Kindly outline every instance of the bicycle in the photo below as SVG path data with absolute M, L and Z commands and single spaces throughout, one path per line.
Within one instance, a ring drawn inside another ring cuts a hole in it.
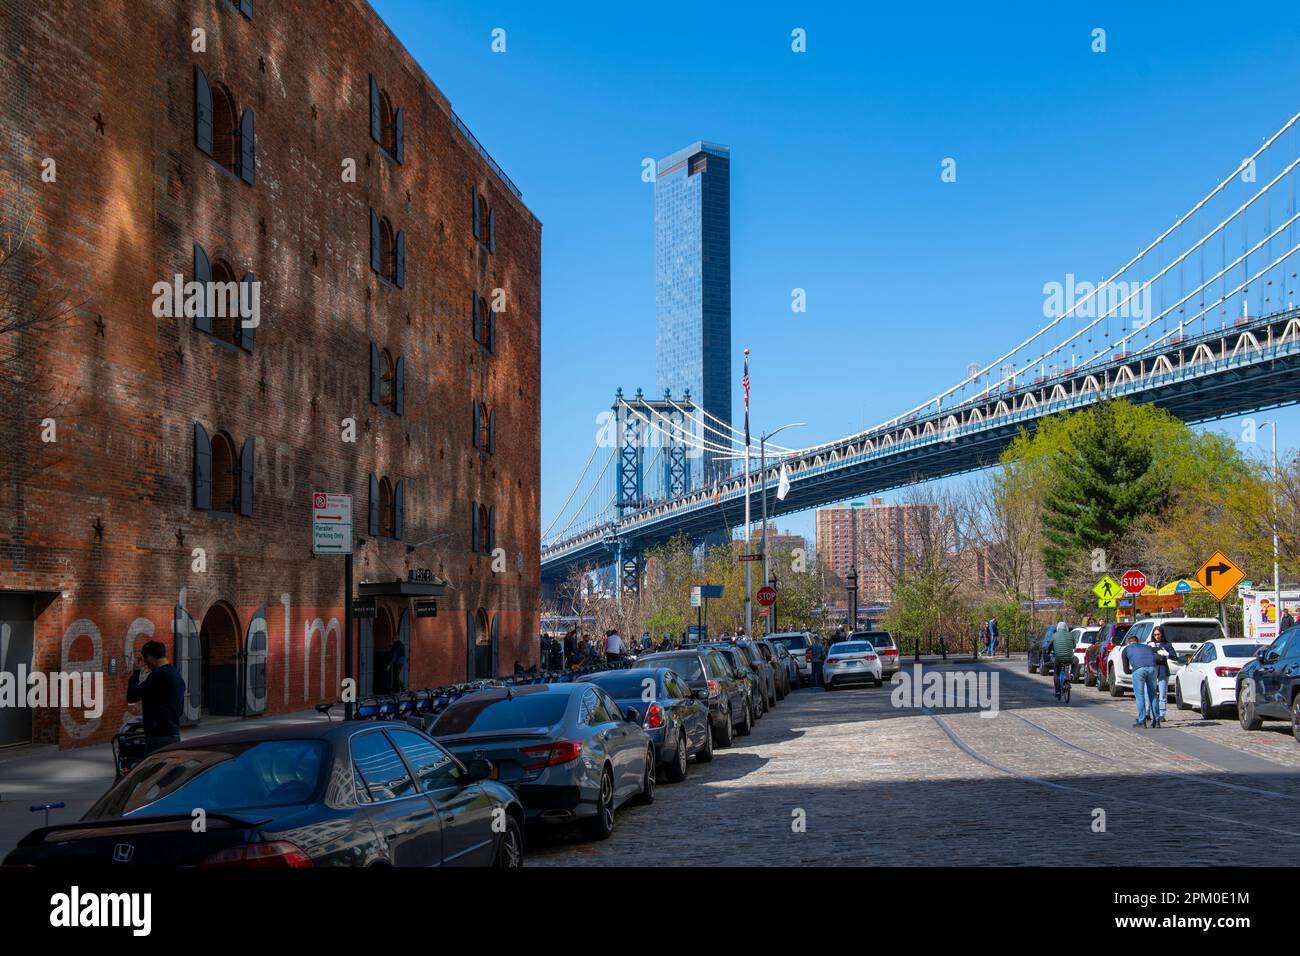
M 1070 701 L 1072 679 L 1071 678 L 1072 664 L 1066 664 L 1060 668 L 1059 673 L 1057 693 L 1057 698 L 1064 704 L 1068 704 Z

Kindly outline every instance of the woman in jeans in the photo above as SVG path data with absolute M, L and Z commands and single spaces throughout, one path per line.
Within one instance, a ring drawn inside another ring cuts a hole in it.
M 1155 663 L 1157 691 L 1155 700 L 1151 704 L 1150 708 L 1153 720 L 1153 728 L 1159 727 L 1165 719 L 1170 672 L 1169 661 L 1177 659 L 1176 651 L 1166 638 L 1162 627 L 1156 625 L 1148 642 L 1155 652 L 1156 665 Z

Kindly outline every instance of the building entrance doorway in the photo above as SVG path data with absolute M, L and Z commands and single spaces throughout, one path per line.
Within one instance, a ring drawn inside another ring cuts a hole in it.
M 233 608 L 224 602 L 218 602 L 212 606 L 204 616 L 200 630 L 200 714 L 212 716 L 239 716 L 239 655 L 241 630 Z

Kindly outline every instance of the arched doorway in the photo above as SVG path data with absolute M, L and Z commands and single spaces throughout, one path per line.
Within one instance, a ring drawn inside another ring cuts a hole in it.
M 200 714 L 214 716 L 235 716 L 239 714 L 239 658 L 241 629 L 234 608 L 225 602 L 217 602 L 211 606 L 204 616 L 200 630 Z
M 383 694 L 391 691 L 390 683 L 389 664 L 392 645 L 396 636 L 397 630 L 391 609 L 387 606 L 382 606 L 377 609 L 375 620 L 374 637 L 371 660 L 374 668 L 373 684 L 375 693 Z
M 476 679 L 489 678 L 495 676 L 492 672 L 493 645 L 491 629 L 486 611 L 480 607 L 475 616 L 475 633 L 474 654 L 472 678 Z

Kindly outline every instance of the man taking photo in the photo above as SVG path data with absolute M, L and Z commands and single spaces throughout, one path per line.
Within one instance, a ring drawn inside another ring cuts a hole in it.
M 143 726 L 145 734 L 146 754 L 180 741 L 180 722 L 184 707 L 185 683 L 178 671 L 167 661 L 167 649 L 161 641 L 149 641 L 144 644 L 136 661 L 136 667 L 129 680 L 127 692 L 127 703 L 141 702 L 143 706 Z

